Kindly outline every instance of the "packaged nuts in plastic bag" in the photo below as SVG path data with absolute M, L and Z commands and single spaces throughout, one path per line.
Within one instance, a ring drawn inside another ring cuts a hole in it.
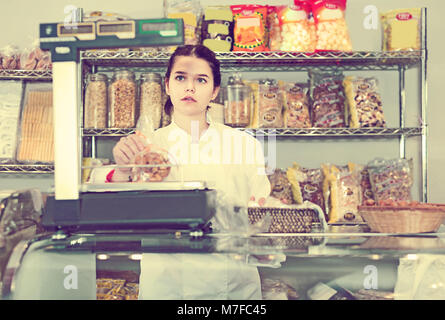
M 308 85 L 303 83 L 296 83 L 286 82 L 280 81 L 280 90 L 283 94 L 284 116 L 284 126 L 287 128 L 309 128 L 312 126 L 310 116 L 308 94 Z

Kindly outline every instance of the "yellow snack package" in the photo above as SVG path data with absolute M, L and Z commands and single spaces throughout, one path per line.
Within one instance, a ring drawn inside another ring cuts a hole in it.
M 354 164 L 349 164 L 346 168 L 331 166 L 329 178 L 330 198 L 329 223 L 360 223 L 364 221 L 358 213 L 358 207 L 361 203 L 360 180 L 359 173 Z
M 421 48 L 420 40 L 421 28 L 421 8 L 412 8 L 410 9 L 402 9 L 392 10 L 381 14 L 381 18 L 383 35 L 383 51 L 403 51 L 420 50 Z

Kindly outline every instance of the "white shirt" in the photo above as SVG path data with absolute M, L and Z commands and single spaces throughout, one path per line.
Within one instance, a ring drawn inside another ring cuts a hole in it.
M 163 148 L 169 152 L 177 166 L 172 167 L 170 174 L 164 181 L 205 181 L 209 187 L 223 192 L 234 205 L 246 206 L 253 195 L 256 200 L 269 197 L 271 189 L 270 183 L 265 172 L 265 167 L 263 149 L 259 141 L 247 133 L 237 130 L 219 123 L 214 122 L 209 119 L 209 128 L 199 137 L 197 126 L 195 131 L 192 123 L 192 134 L 187 133 L 173 122 L 169 125 L 155 131 L 149 138 L 150 142 Z M 103 183 L 109 170 L 100 174 L 94 170 L 91 179 L 92 183 Z

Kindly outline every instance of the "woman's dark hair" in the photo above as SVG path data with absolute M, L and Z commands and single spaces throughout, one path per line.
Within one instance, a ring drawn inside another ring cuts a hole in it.
M 221 82 L 220 63 L 216 56 L 214 52 L 208 48 L 202 45 L 184 45 L 176 48 L 169 61 L 167 69 L 165 76 L 166 82 L 170 77 L 172 68 L 175 62 L 175 58 L 179 56 L 196 57 L 207 61 L 212 71 L 214 83 L 214 88 L 220 86 Z M 170 97 L 169 96 L 164 106 L 164 110 L 167 115 L 171 115 L 173 107 Z

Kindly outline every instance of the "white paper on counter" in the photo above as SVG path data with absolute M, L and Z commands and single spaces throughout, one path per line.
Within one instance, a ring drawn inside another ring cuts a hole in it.
M 182 253 L 169 254 L 143 253 L 141 261 L 141 270 L 139 288 L 139 300 L 252 300 L 262 299 L 260 278 L 256 267 L 250 266 L 245 263 L 245 259 L 236 260 L 225 254 L 204 254 Z
M 398 275 L 394 293 L 396 300 L 445 300 L 445 256 L 441 255 L 427 254 L 411 254 L 400 259 L 400 263 L 398 269 Z

